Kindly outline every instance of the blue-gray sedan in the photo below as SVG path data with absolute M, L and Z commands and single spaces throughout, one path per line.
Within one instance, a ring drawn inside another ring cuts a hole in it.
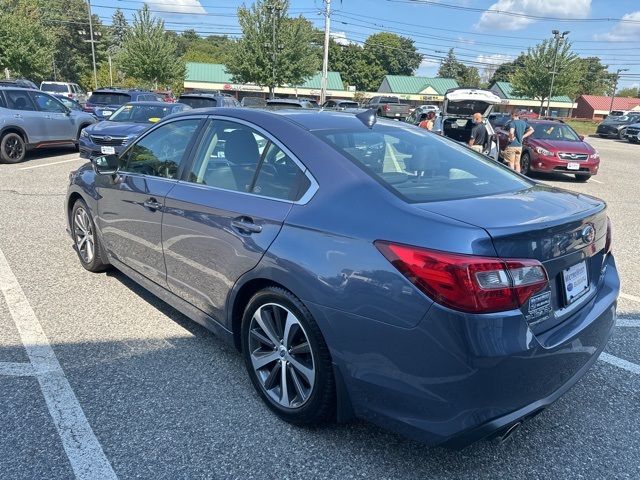
M 100 156 L 71 174 L 66 206 L 69 229 L 82 266 L 93 272 L 115 267 L 200 324 L 235 344 L 244 356 L 249 377 L 268 408 L 287 421 L 307 425 L 360 417 L 429 443 L 460 446 L 482 438 L 510 433 L 520 422 L 538 413 L 578 382 L 604 349 L 615 321 L 619 280 L 611 248 L 611 229 L 602 200 L 538 184 L 458 144 L 405 123 L 378 121 L 368 111 L 357 115 L 325 111 L 226 109 L 193 110 L 168 117 L 147 131 L 118 156 Z

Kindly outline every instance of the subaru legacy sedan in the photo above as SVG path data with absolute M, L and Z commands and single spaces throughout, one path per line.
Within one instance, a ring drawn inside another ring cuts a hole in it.
M 611 230 L 604 201 L 538 184 L 452 141 L 404 123 L 377 120 L 373 110 L 356 114 L 298 109 L 273 111 L 223 108 L 191 110 L 167 117 L 140 136 L 121 155 L 100 156 L 71 174 L 65 213 L 80 263 L 94 273 L 114 266 L 163 300 L 233 344 L 243 355 L 249 377 L 266 406 L 284 420 L 304 426 L 360 417 L 428 443 L 459 447 L 486 437 L 510 435 L 518 424 L 542 411 L 578 381 L 601 354 L 615 323 L 619 280 L 611 247 Z

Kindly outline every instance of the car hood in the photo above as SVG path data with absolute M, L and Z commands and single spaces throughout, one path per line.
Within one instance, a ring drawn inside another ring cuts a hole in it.
M 527 139 L 527 145 L 531 147 L 540 147 L 553 152 L 555 151 L 573 153 L 581 153 L 590 154 L 595 153 L 595 150 L 592 146 L 585 142 L 557 140 L 533 139 Z
M 489 90 L 473 89 L 456 89 L 445 94 L 442 113 L 446 116 L 453 116 L 470 117 L 475 113 L 479 112 L 485 117 L 491 112 L 493 105 L 501 103 L 502 99 L 493 92 Z
M 136 135 L 149 128 L 153 125 L 152 124 L 140 123 L 116 122 L 106 120 L 97 123 L 87 128 L 87 133 L 91 134 L 121 136 Z

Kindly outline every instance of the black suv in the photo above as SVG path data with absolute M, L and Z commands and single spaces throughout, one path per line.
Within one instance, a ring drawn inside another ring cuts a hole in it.
M 88 99 L 85 105 L 85 111 L 92 113 L 99 119 L 106 119 L 119 108 L 125 104 L 134 101 L 158 101 L 158 96 L 154 93 L 147 90 L 112 88 L 101 88 L 94 90 Z
M 626 127 L 633 124 L 640 123 L 640 112 L 631 112 L 621 115 L 610 115 L 602 122 L 598 126 L 595 133 L 601 137 L 612 137 L 620 139 L 624 139 L 626 136 Z
M 180 103 L 188 105 L 192 108 L 225 107 L 240 107 L 240 103 L 231 95 L 217 91 L 193 91 L 184 93 L 176 100 Z

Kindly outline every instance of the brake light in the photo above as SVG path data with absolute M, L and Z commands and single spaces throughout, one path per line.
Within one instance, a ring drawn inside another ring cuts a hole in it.
M 386 258 L 421 291 L 438 303 L 457 310 L 473 313 L 485 313 L 509 310 L 523 306 L 532 295 L 544 289 L 548 284 L 547 272 L 539 261 L 531 259 L 504 259 L 493 257 L 483 257 L 430 250 L 422 248 L 379 241 L 374 244 Z
M 604 253 L 607 254 L 611 253 L 612 249 L 612 226 L 611 221 L 609 217 L 607 217 L 607 226 L 606 237 Z
M 71 99 L 73 98 L 73 94 L 71 93 L 67 93 L 67 97 Z

